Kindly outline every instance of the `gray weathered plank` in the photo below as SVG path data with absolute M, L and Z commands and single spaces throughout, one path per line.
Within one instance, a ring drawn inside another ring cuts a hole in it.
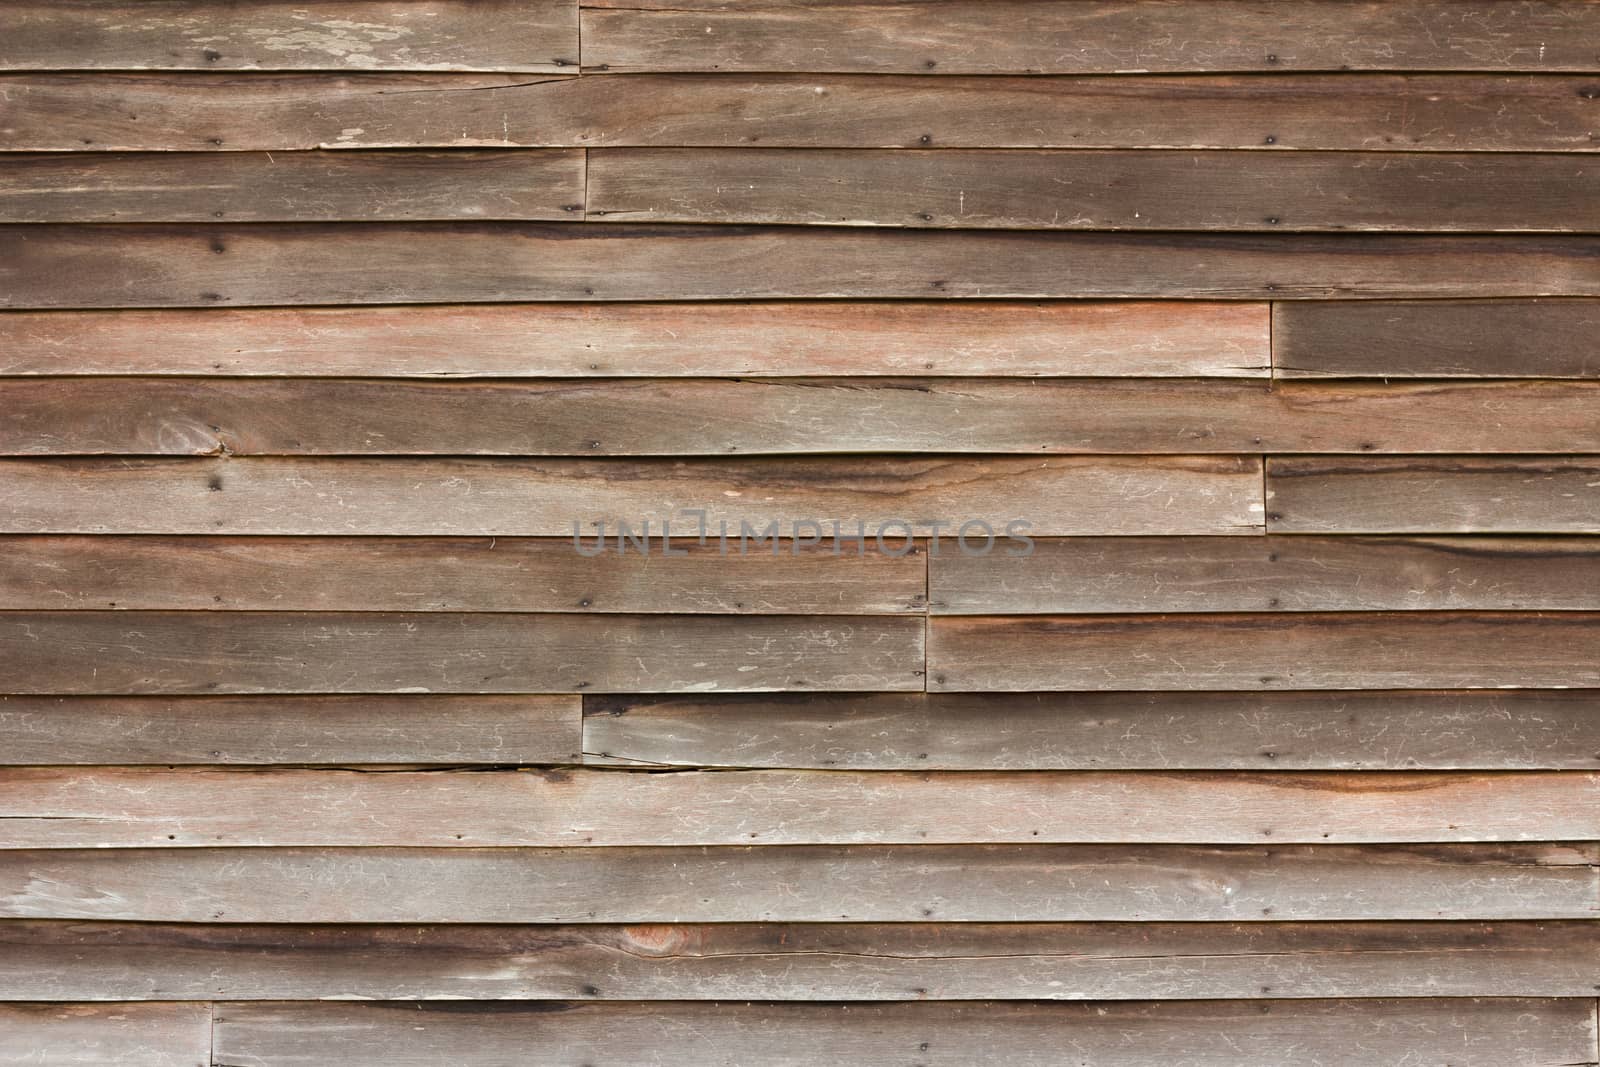
M 1440 613 L 1336 613 L 938 617 L 930 623 L 928 639 L 928 688 L 933 691 L 1331 689 L 1482 687 L 1592 687 L 1600 685 L 1600 613 Z
M 582 150 L 294 153 L 62 154 L 5 157 L 0 173 L 0 223 L 298 221 L 476 219 L 549 220 L 581 217 L 585 193 Z
M 547 72 L 574 69 L 578 61 L 578 16 L 571 0 L 332 0 L 308 5 L 290 0 L 261 0 L 229 5 L 224 14 L 205 0 L 12 0 L 7 5 L 8 30 L 0 46 L 0 70 L 93 69 L 124 70 L 370 70 Z
M 580 709 L 577 697 L 545 695 L 401 696 L 366 695 L 287 697 L 46 697 L 0 696 L 0 764 L 526 764 L 574 762 L 581 745 Z
M 202 1003 L 95 1004 L 91 1003 L 0 1003 L 0 1061 L 20 1067 L 209 1067 L 213 1064 L 211 1005 Z
M 1049 303 L 908 301 L 899 303 L 573 304 L 0 313 L 0 371 L 7 375 L 156 374 L 189 376 L 612 377 L 891 375 L 1266 377 L 1270 371 L 1268 304 L 1253 303 L 1053 302 Z
M 1407 769 L 1592 769 L 1600 764 L 1600 691 L 1592 690 L 1416 691 L 1229 693 L 980 693 L 596 697 L 585 700 L 584 761 L 608 764 L 887 770 L 1156 769 L 1402 770 Z
M 1514 459 L 1486 459 L 1469 457 L 1273 458 L 1267 464 L 1268 527 L 1286 533 L 1600 533 L 1600 461 L 1584 457 L 1549 456 Z
M 507 613 L 173 612 L 68 611 L 0 613 L 0 693 L 82 695 L 305 693 L 489 693 L 803 689 L 904 690 L 922 688 L 923 620 L 909 617 L 511 614 Z
M 1410 773 L 1100 772 L 684 771 L 666 774 L 591 768 L 563 771 L 356 771 L 271 768 L 177 769 L 0 768 L 0 849 L 327 845 L 412 847 L 688 845 L 1134 843 L 1578 841 L 1600 837 L 1600 774 L 1576 772 Z
M 1588 44 L 1600 35 L 1600 11 L 1583 2 L 1449 2 L 1445 0 L 1390 2 L 1211 0 L 1203 5 L 1136 0 L 1043 4 L 1029 0 L 944 0 L 916 3 L 860 3 L 805 0 L 583 0 L 584 68 L 601 71 L 766 71 L 949 74 L 1102 74 L 1126 72 L 1423 70 L 1594 71 L 1597 60 Z
M 929 561 L 929 603 L 934 613 L 966 615 L 999 614 L 1300 611 L 1600 610 L 1600 538 L 1472 537 L 1417 538 L 1270 536 L 1262 538 L 1111 538 L 1037 539 L 1031 556 L 969 555 L 944 538 Z
M 601 533 L 614 551 L 621 523 L 639 535 L 648 519 L 657 556 L 664 521 L 675 536 L 695 536 L 702 510 L 710 542 L 719 551 L 725 522 L 730 552 L 772 553 L 777 546 L 750 539 L 772 528 L 783 537 L 882 536 L 887 552 L 907 551 L 906 533 L 930 534 L 935 522 L 950 530 L 975 519 L 988 522 L 998 535 L 993 551 L 1023 551 L 1020 540 L 1002 536 L 1013 520 L 1032 524 L 1014 531 L 1039 536 L 1077 534 L 1248 534 L 1261 532 L 1261 461 L 1254 456 L 1070 456 L 976 459 L 933 455 L 917 457 L 647 461 L 563 459 L 399 458 L 0 459 L 0 531 L 11 533 L 149 533 L 538 536 L 574 539 L 581 527 L 583 551 L 598 551 Z
M 1440 153 L 1073 151 L 614 148 L 590 150 L 586 217 L 612 221 L 1074 230 L 1593 232 L 1600 229 L 1600 181 L 1585 156 L 1568 154 Z
M 1596 844 L 1437 844 L 1433 845 L 1193 846 L 1164 845 L 808 846 L 689 848 L 271 848 L 0 851 L 0 917 L 144 922 L 327 923 L 1013 922 L 1020 921 L 1490 920 L 1592 918 L 1600 914 Z

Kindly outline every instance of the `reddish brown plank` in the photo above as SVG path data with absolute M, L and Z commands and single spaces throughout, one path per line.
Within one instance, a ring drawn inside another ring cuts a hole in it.
M 212 1006 L 205 1003 L 106 1004 L 76 1003 L 20 1004 L 0 1002 L 0 1059 L 9 1064 L 48 1067 L 205 1067 L 212 1065 Z

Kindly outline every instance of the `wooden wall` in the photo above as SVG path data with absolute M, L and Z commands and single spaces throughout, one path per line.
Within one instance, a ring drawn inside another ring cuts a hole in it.
M 1595 1063 L 1600 952 L 1600 4 L 1589 0 L 454 0 L 10 0 L 0 16 L 0 870 L 0 1059 L 9 1064 L 217 1067 L 609 1065 L 1510 1065 Z M 912 551 L 784 543 L 774 552 L 580 555 L 569 532 L 683 509 L 727 520 L 908 521 Z M 960 553 L 950 523 L 1030 521 L 1032 555 Z

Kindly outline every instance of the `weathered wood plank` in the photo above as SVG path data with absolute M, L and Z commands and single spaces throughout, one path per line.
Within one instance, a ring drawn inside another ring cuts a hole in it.
M 695 455 L 912 452 L 998 453 L 1469 452 L 1600 452 L 1600 384 L 1596 382 L 1277 383 L 1244 380 L 896 378 L 466 382 L 312 379 L 197 380 L 176 378 L 65 377 L 0 379 L 0 454 L 267 455 Z
M 1600 302 L 1583 300 L 1471 300 L 1445 303 L 1427 302 L 1358 303 L 1348 302 L 1277 304 L 1274 313 L 1275 373 L 1290 378 L 1339 377 L 1503 377 L 1600 378 Z
M 740 538 L 744 531 L 792 536 L 801 522 L 800 537 L 862 536 L 870 543 L 882 532 L 887 552 L 905 550 L 907 532 L 930 533 L 935 522 L 950 531 L 971 520 L 984 520 L 1001 536 L 1012 521 L 1032 523 L 1023 534 L 1248 534 L 1261 532 L 1261 460 L 1231 456 L 965 458 L 926 456 L 911 458 L 791 458 L 681 461 L 450 459 L 0 459 L 0 530 L 11 533 L 114 533 L 527 535 L 572 539 L 581 526 L 583 551 L 597 551 L 602 531 L 614 551 L 622 522 L 638 535 L 648 519 L 657 554 L 664 520 L 677 536 L 695 536 L 701 509 L 711 542 L 718 546 L 725 521 L 730 552 L 773 553 L 775 544 Z M 995 551 L 1022 550 L 1018 541 L 997 536 Z
M 259 150 L 450 147 L 684 147 L 1313 149 L 1375 151 L 1597 151 L 1600 143 L 1594 120 L 1600 105 L 1593 75 L 1313 74 L 1282 78 L 1243 76 L 1012 77 L 925 77 L 886 75 L 652 75 L 565 77 L 557 75 L 259 75 L 55 73 L 0 76 L 7 107 L 7 151 Z
M 1105 690 L 1196 690 L 1559 687 L 1600 686 L 1600 615 L 1593 613 L 1531 614 L 1501 613 L 1264 613 L 1258 614 L 984 617 L 940 617 L 931 621 L 928 638 L 928 689 L 958 691 L 1056 689 Z
M 0 610 L 110 609 L 141 610 L 366 611 L 442 611 L 747 614 L 902 614 L 924 610 L 926 583 L 923 547 L 915 546 L 898 556 L 900 538 L 892 538 L 887 552 L 870 542 L 863 550 L 783 543 L 779 551 L 723 552 L 714 541 L 703 547 L 686 537 L 664 558 L 657 538 L 651 555 L 617 552 L 614 540 L 605 555 L 579 555 L 569 539 L 252 538 L 198 537 L 33 536 L 0 538 Z
M 481 849 L 181 849 L 0 851 L 0 917 L 17 918 L 182 922 L 501 923 L 845 922 L 1190 921 L 1594 918 L 1600 911 L 1595 844 L 1482 844 L 1246 847 L 1083 845 Z
M 799 844 L 1414 842 L 1549 840 L 1580 841 L 1600 836 L 1600 774 L 1574 772 L 1412 773 L 1095 772 L 689 771 L 664 774 L 621 770 L 390 772 L 284 769 L 49 768 L 0 768 L 0 849 L 232 846 L 411 846 L 415 847 Z
M 1195 234 L 652 226 L 602 223 L 284 223 L 246 225 L 17 225 L 0 227 L 0 262 L 8 263 L 3 307 L 29 309 L 459 302 L 690 300 L 807 298 L 1088 298 L 1277 299 L 1600 295 L 1600 235 Z
M 833 3 L 799 0 L 583 0 L 584 67 L 612 71 L 767 71 L 947 74 L 1101 74 L 1126 72 L 1424 70 L 1594 71 L 1596 58 L 1586 44 L 1600 36 L 1600 11 L 1582 2 L 1458 3 L 1418 0 L 1397 3 L 1361 2 L 1213 0 L 1202 6 L 1133 0 L 1080 4 L 1042 4 L 1028 0 L 943 0 L 931 3 Z
M 1272 458 L 1267 465 L 1268 523 L 1271 530 L 1289 533 L 1343 532 L 1356 533 L 1600 533 L 1600 461 L 1578 457 L 1552 456 L 1519 459 L 1437 458 Z
M 904 150 L 619 148 L 590 150 L 586 217 L 615 221 L 1074 230 L 1593 232 L 1600 229 L 1600 183 L 1585 155 L 1474 153 L 1229 152 Z
M 586 699 L 583 744 L 586 762 L 637 766 L 664 765 L 878 770 L 1153 769 L 1403 770 L 1408 769 L 1594 769 L 1600 761 L 1600 690 L 1457 691 L 1100 693 L 974 693 L 729 696 L 617 696 Z
M 579 615 L 482 613 L 92 612 L 0 613 L 0 693 L 108 695 L 295 693 L 500 693 L 784 689 L 921 689 L 923 626 L 921 618 L 826 616 Z
M 1174 612 L 1484 610 L 1600 611 L 1600 538 L 1386 538 L 1271 536 L 1263 538 L 1090 538 L 1037 540 L 1029 557 L 966 555 L 944 539 L 929 562 L 930 610 L 945 614 L 1014 614 Z
M 432 1067 L 443 1062 L 472 1067 L 510 1067 L 528 1062 L 529 1048 L 554 1061 L 610 1067 L 638 1063 L 643 1055 L 663 1067 L 801 1067 L 828 1061 L 875 1067 L 912 1063 L 936 1067 L 1002 1062 L 1020 1067 L 1062 1067 L 1064 1051 L 1074 1062 L 1117 1067 L 1169 1063 L 1193 1067 L 1282 1067 L 1286 1050 L 1304 1067 L 1423 1062 L 1465 1067 L 1501 1067 L 1505 1063 L 1558 1065 L 1591 1061 L 1595 1044 L 1592 1000 L 1364 1000 L 1081 1004 L 1006 1004 L 1002 1003 L 841 1005 L 691 1004 L 446 1004 L 433 1002 L 366 1005 L 315 1003 L 217 1005 L 214 1012 L 217 1061 L 288 1067 L 321 1067 L 332 1056 L 349 1067 Z
M 209 1067 L 213 1063 L 211 1005 L 204 1003 L 96 1004 L 82 1003 L 22 1004 L 0 1004 L 0 1062 L 31 1067 Z
M 205 0 L 13 0 L 7 6 L 7 33 L 0 45 L 0 70 L 90 69 L 127 70 L 396 70 L 548 72 L 574 69 L 578 61 L 578 17 L 570 0 L 432 0 L 423 3 L 388 0 L 320 0 L 312 6 L 285 0 L 259 0 L 231 5 L 224 18 Z
M 0 923 L 0 992 L 9 1001 L 411 999 L 733 1000 L 800 1001 L 1229 999 L 1355 997 L 1592 996 L 1595 972 L 1600 966 L 1600 926 L 1590 921 L 1489 924 L 1450 922 L 1174 924 L 785 924 L 510 926 L 199 926 L 21 921 Z
M 581 745 L 581 712 L 577 697 L 542 695 L 492 696 L 359 696 L 159 698 L 155 697 L 0 697 L 0 764 L 525 764 L 574 762 Z
M 7 375 L 97 374 L 378 376 L 397 377 L 626 377 L 964 374 L 1009 377 L 1034 375 L 1264 377 L 1270 373 L 1268 304 L 1252 303 L 1047 302 L 907 302 L 892 303 L 608 304 L 479 305 L 463 307 L 302 308 L 0 313 L 0 371 Z
M 123 222 L 298 221 L 470 219 L 554 220 L 581 217 L 584 198 L 584 162 L 582 150 L 523 151 L 284 153 L 82 154 L 5 157 L 0 173 L 0 223 Z

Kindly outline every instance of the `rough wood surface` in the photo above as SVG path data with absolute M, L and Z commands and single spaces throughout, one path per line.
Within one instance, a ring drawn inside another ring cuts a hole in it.
M 929 457 L 654 461 L 465 459 L 0 459 L 0 531 L 11 533 L 151 533 L 542 536 L 572 539 L 581 526 L 584 551 L 596 551 L 602 525 L 613 550 L 621 522 L 638 535 L 650 519 L 657 554 L 664 520 L 677 536 L 695 536 L 700 521 L 686 512 L 704 511 L 709 538 L 720 553 L 722 523 L 727 522 L 730 552 L 738 552 L 743 530 L 791 535 L 795 522 L 820 522 L 817 536 L 857 535 L 873 543 L 881 530 L 887 551 L 903 551 L 907 532 L 929 534 L 937 521 L 950 530 L 975 519 L 989 522 L 999 536 L 1012 521 L 1027 521 L 1029 536 L 1080 534 L 1248 534 L 1261 532 L 1261 460 L 1234 456 L 967 458 Z M 997 539 L 994 551 L 1023 550 L 1019 542 Z M 772 553 L 776 546 L 749 540 L 748 551 Z
M 1493 235 L 1086 233 L 670 226 L 594 223 L 284 223 L 224 225 L 17 225 L 0 227 L 0 261 L 10 264 L 1 308 L 34 309 L 538 301 L 714 300 L 804 298 L 1072 298 L 1275 299 L 1431 297 L 1600 296 L 1600 235 Z
M 259 150 L 452 147 L 688 147 L 1304 149 L 1374 151 L 1597 151 L 1600 102 L 1593 75 L 1315 74 L 1291 76 L 935 77 L 884 75 L 652 75 L 563 77 L 559 75 L 278 75 L 54 73 L 1 76 L 10 151 Z
M 714 540 L 702 548 L 691 536 L 664 558 L 658 538 L 650 555 L 617 553 L 614 541 L 604 556 L 584 556 L 574 551 L 571 539 L 297 538 L 36 536 L 0 538 L 0 610 L 109 609 L 141 610 L 408 611 L 755 614 L 902 614 L 924 610 L 926 583 L 923 548 L 917 544 L 900 556 L 898 537 L 883 551 L 870 541 L 863 552 L 785 542 L 778 551 L 722 552 Z
M 1262 846 L 1086 845 L 621 848 L 181 849 L 0 851 L 0 917 L 158 922 L 508 923 L 1165 921 L 1492 920 L 1590 918 L 1600 915 L 1597 845 L 1483 844 Z
M 1073 1061 L 1104 1067 L 1143 1067 L 1156 1062 L 1198 1067 L 1281 1067 L 1286 1049 L 1302 1067 L 1401 1063 L 1408 1058 L 1460 1067 L 1501 1067 L 1508 1062 L 1549 1065 L 1587 1063 L 1595 1057 L 1594 1000 L 1366 1000 L 1353 1001 L 1130 1003 L 821 1005 L 691 1004 L 581 1005 L 557 1002 L 517 1005 L 419 1003 L 386 1005 L 310 1004 L 217 1005 L 214 1030 L 217 1061 L 289 1067 L 323 1067 L 331 1052 L 347 1067 L 434 1067 L 443 1062 L 475 1067 L 511 1067 L 527 1063 L 530 1047 L 560 1062 L 609 1067 L 638 1064 L 644 1056 L 662 1067 L 808 1067 L 825 1061 L 865 1067 L 962 1067 L 997 1061 L 1020 1067 L 1061 1067 L 1065 1050 Z
M 1253 303 L 1054 302 L 1050 303 L 909 301 L 896 303 L 574 304 L 58 312 L 17 312 L 0 315 L 0 371 L 7 375 L 136 374 L 248 376 L 527 377 L 626 377 L 851 375 L 1132 376 L 1266 377 L 1270 371 L 1268 304 Z
M 583 739 L 586 763 L 609 764 L 886 770 L 1155 769 L 1401 770 L 1406 769 L 1592 769 L 1600 765 L 1600 690 L 1455 691 L 932 694 L 598 697 L 586 699 Z
M 0 1003 L 0 1062 L 25 1067 L 212 1067 L 212 1006 L 205 1003 L 98 1004 L 88 1003 Z
M 1379 538 L 1373 537 L 1270 536 L 1262 538 L 1086 538 L 1036 540 L 1032 554 L 1022 558 L 994 552 L 984 558 L 965 554 L 943 539 L 929 562 L 929 601 L 932 612 L 947 614 L 1002 614 L 1305 611 L 1600 610 L 1600 538 L 1500 537 Z
M 1580 457 L 1553 456 L 1490 460 L 1470 458 L 1272 458 L 1267 465 L 1268 524 L 1271 530 L 1289 533 L 1600 533 L 1600 460 Z
M 8 768 L 0 771 L 0 849 L 307 845 L 428 847 L 803 844 L 1402 842 L 1582 840 L 1600 837 L 1600 774 L 1573 772 L 1431 773 L 1074 772 L 690 771 L 663 774 L 616 770 L 438 772 L 263 769 Z
M 1471 300 L 1455 302 L 1327 303 L 1280 303 L 1274 309 L 1275 372 L 1285 377 L 1493 377 L 1600 378 L 1600 302 L 1583 300 Z
M 101 155 L 68 154 L 5 157 L 0 172 L 0 223 L 299 221 L 473 219 L 551 220 L 581 217 L 584 200 L 584 162 L 582 150 L 296 153 L 208 153 Z
M 1583 2 L 1363 2 L 1211 0 L 1203 5 L 1124 0 L 1089 5 L 1005 0 L 941 0 L 919 3 L 857 3 L 798 0 L 583 0 L 584 68 L 597 71 L 767 71 L 947 74 L 1087 74 L 1210 71 L 1264 72 L 1377 70 L 1594 71 L 1597 62 L 1589 43 L 1600 36 L 1600 11 Z
M 1584 155 L 1475 153 L 1228 152 L 903 150 L 637 149 L 595 149 L 589 153 L 587 217 L 613 221 L 1072 230 L 1591 232 L 1600 229 L 1600 198 L 1592 162 Z
M 0 697 L 0 764 L 525 764 L 574 762 L 581 745 L 581 712 L 577 697 L 541 695 L 492 696 L 373 695 L 285 697 Z
M 538 693 L 800 689 L 901 690 L 922 688 L 923 622 L 917 618 L 830 616 L 712 616 L 438 613 L 142 612 L 79 612 L 0 613 L 0 694 L 108 695 L 300 693 Z
M 7 5 L 7 34 L 0 46 L 0 69 L 328 70 L 333 71 L 398 70 L 547 72 L 573 69 L 578 63 L 578 21 L 576 5 L 566 0 L 333 0 L 308 5 L 290 0 L 257 0 L 228 6 L 225 15 L 204 0 L 15 0 Z
M 1600 685 L 1600 613 L 1486 613 L 1339 613 L 1047 616 L 936 618 L 930 622 L 927 646 L 930 691 L 1324 689 L 1484 687 L 1591 687 Z

